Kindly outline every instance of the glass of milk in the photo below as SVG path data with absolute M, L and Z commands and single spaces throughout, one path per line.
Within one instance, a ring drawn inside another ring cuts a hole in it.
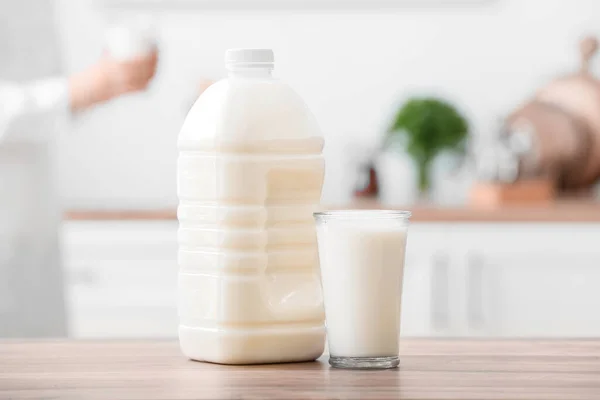
M 329 362 L 333 367 L 344 368 L 374 369 L 393 368 L 399 366 L 399 342 L 402 284 L 407 234 L 410 212 L 404 211 L 369 210 L 347 210 L 315 213 L 327 332 L 330 357 Z

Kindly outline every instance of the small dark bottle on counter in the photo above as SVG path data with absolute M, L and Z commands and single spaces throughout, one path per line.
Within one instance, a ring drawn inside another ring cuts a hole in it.
M 358 181 L 354 190 L 354 196 L 358 198 L 377 198 L 379 190 L 376 170 L 372 162 L 368 162 L 359 172 Z

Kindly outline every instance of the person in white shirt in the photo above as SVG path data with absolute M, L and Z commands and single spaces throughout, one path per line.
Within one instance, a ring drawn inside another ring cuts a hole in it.
M 53 78 L 22 84 L 0 81 L 0 144 L 6 136 L 16 139 L 26 139 L 18 135 L 26 135 L 39 139 L 55 133 L 47 129 L 49 125 L 57 125 L 79 112 L 98 104 L 128 93 L 145 89 L 154 75 L 157 63 L 157 54 L 155 50 L 151 54 L 126 61 L 118 61 L 106 56 L 95 65 L 84 71 L 65 78 Z
M 52 78 L 26 83 L 4 82 L 0 80 L 0 337 L 59 337 L 67 334 L 67 321 L 59 253 L 58 231 L 61 215 L 54 177 L 53 147 L 56 136 L 64 130 L 70 118 L 96 105 L 129 93 L 145 90 L 155 73 L 157 64 L 157 51 L 122 62 L 107 56 L 86 70 L 68 77 Z

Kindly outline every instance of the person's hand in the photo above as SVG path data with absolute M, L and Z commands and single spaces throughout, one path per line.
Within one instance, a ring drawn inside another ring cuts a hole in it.
M 156 50 L 149 54 L 128 60 L 118 60 L 106 55 L 95 65 L 81 73 L 71 76 L 69 80 L 69 87 L 72 111 L 79 111 L 99 103 L 107 101 L 125 94 L 145 90 L 156 72 L 158 55 Z
M 156 71 L 157 61 L 157 52 L 155 51 L 147 55 L 124 61 L 115 60 L 110 57 L 105 57 L 100 64 L 104 74 L 106 75 L 105 80 L 112 97 L 116 97 L 127 93 L 140 91 L 146 89 Z

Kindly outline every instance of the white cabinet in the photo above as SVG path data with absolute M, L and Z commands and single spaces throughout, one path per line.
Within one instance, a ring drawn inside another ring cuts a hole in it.
M 177 245 L 177 222 L 78 222 L 68 221 L 63 226 L 63 258 L 66 277 L 70 335 L 77 338 L 112 337 L 175 337 L 177 333 L 176 291 L 177 269 L 176 261 Z M 449 284 L 452 268 L 451 246 L 446 225 L 427 224 L 412 226 L 409 239 L 404 279 L 402 330 L 403 336 L 447 336 L 452 334 L 456 318 L 452 315 L 456 307 L 449 298 L 451 293 Z
M 480 333 L 486 336 L 534 336 L 539 337 L 572 336 L 600 336 L 600 320 L 597 316 L 597 308 L 600 304 L 600 252 L 593 254 L 540 254 L 488 257 L 483 257 L 477 283 L 481 305 L 473 303 L 469 305 L 473 310 L 481 309 L 475 314 L 478 319 L 471 318 L 469 328 L 472 334 Z
M 63 227 L 63 260 L 67 290 L 67 300 L 69 319 L 69 332 L 72 337 L 175 337 L 177 332 L 176 294 L 177 278 L 177 222 L 66 222 Z
M 513 337 L 583 337 L 600 335 L 600 321 L 595 314 L 600 301 L 600 225 L 588 224 L 522 224 L 466 225 L 457 228 L 455 239 L 461 252 L 459 266 L 454 272 L 462 280 L 463 289 L 456 294 L 464 305 L 460 313 L 461 336 Z
M 445 224 L 416 224 L 409 228 L 403 286 L 401 332 L 402 336 L 449 336 L 455 328 L 452 323 L 456 320 L 454 315 L 456 307 L 451 297 L 453 250 L 450 240 L 450 233 Z
M 410 227 L 406 264 L 403 299 L 402 336 L 492 337 L 600 337 L 600 319 L 595 316 L 600 297 L 600 224 L 536 224 L 492 223 L 424 224 L 415 223 Z
M 600 336 L 600 319 L 595 316 L 600 301 L 600 224 L 481 224 L 417 223 L 410 226 L 405 267 L 401 332 L 402 336 L 491 337 L 575 337 Z M 177 333 L 176 291 L 177 283 L 177 221 L 156 222 L 66 222 L 63 228 L 63 255 L 66 276 L 71 335 L 75 337 L 175 337 Z

